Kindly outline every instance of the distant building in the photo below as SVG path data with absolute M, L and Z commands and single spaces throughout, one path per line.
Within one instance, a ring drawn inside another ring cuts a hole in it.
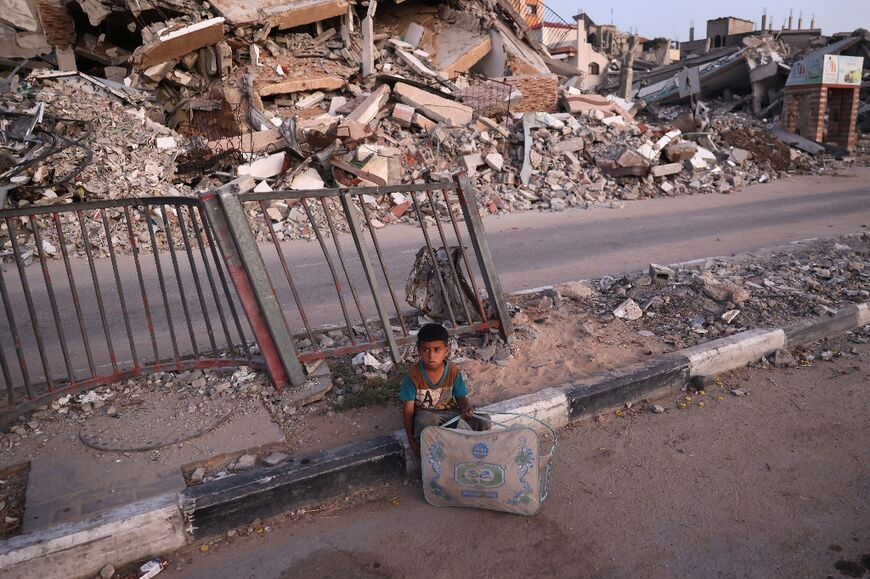
M 707 20 L 706 38 L 696 39 L 694 25 L 689 30 L 689 40 L 679 43 L 680 59 L 704 55 L 709 52 L 725 48 L 742 47 L 742 42 L 745 37 L 760 34 L 769 34 L 776 35 L 779 40 L 795 49 L 804 49 L 810 46 L 813 40 L 821 36 L 821 30 L 815 27 L 815 19 L 811 19 L 810 28 L 803 28 L 803 19 L 799 16 L 797 22 L 797 28 L 793 28 L 794 17 L 789 16 L 781 29 L 777 31 L 773 29 L 773 19 L 768 19 L 766 12 L 762 15 L 760 29 L 756 30 L 754 21 L 730 16 Z

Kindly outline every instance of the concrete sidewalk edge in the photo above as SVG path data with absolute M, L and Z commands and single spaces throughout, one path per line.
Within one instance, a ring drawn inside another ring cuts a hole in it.
M 118 564 L 181 548 L 192 540 L 210 536 L 261 518 L 309 506 L 358 490 L 393 481 L 418 472 L 418 461 L 411 459 L 403 431 L 323 451 L 267 469 L 259 469 L 208 482 L 181 491 L 124 506 L 80 523 L 63 525 L 0 542 L 0 568 L 4 577 L 72 577 L 94 575 L 106 564 Z M 781 349 L 791 349 L 870 324 L 870 303 L 848 305 L 832 315 L 793 323 L 781 328 L 750 330 L 579 381 L 506 400 L 480 408 L 487 413 L 511 412 L 531 415 L 558 429 L 589 415 L 663 391 L 683 387 L 692 376 L 713 375 L 739 368 Z M 543 430 L 537 423 L 525 420 L 529 426 Z

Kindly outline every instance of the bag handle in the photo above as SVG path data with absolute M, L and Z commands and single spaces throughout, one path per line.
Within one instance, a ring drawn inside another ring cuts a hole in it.
M 489 414 L 506 415 L 516 418 L 525 418 L 537 422 L 549 431 L 553 439 L 553 443 L 547 457 L 552 458 L 557 447 L 557 433 L 552 427 L 537 417 L 525 413 L 503 412 L 489 412 L 485 415 L 475 412 L 474 414 L 477 418 L 488 421 L 508 429 L 509 425 L 492 419 Z M 447 427 L 458 422 L 461 417 L 461 414 L 452 418 L 440 426 Z

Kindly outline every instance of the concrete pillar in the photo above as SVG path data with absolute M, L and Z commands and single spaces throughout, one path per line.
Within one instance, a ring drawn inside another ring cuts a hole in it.
M 788 18 L 787 29 L 791 31 L 793 24 L 793 10 L 791 10 Z
M 690 42 L 694 41 L 694 37 L 695 31 L 694 27 L 690 27 L 689 32 L 689 40 Z
M 366 16 L 362 21 L 361 25 L 362 31 L 362 73 L 365 78 L 374 73 L 374 67 L 373 20 L 370 16 Z
M 761 21 L 761 25 L 760 27 L 761 31 L 765 31 L 767 28 L 767 16 L 766 11 L 762 13 Z

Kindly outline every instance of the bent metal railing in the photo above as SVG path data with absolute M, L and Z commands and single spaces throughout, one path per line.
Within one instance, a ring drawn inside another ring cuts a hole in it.
M 215 250 L 212 230 L 197 198 L 155 197 L 0 210 L 0 218 L 9 248 L 1 254 L 0 281 L 5 327 L 0 324 L 0 361 L 5 388 L 5 406 L 12 408 L 25 401 L 37 404 L 54 394 L 105 384 L 149 372 L 257 364 L 249 346 L 243 318 L 239 314 L 222 262 Z
M 61 394 L 151 372 L 245 365 L 265 367 L 276 387 L 305 382 L 303 362 L 385 347 L 398 362 L 400 346 L 413 340 L 417 312 L 403 303 L 395 288 L 420 261 L 434 264 L 434 292 L 460 299 L 445 301 L 444 321 L 454 334 L 497 329 L 505 339 L 513 332 L 473 194 L 466 177 L 458 176 L 454 182 L 360 188 L 239 193 L 230 186 L 192 198 L 176 197 L 142 198 L 0 210 L 0 288 L 5 326 L 0 324 L 0 362 L 6 395 L 0 402 L 0 415 L 25 411 Z M 402 192 L 414 224 L 388 227 L 392 247 L 406 248 L 388 255 L 368 206 L 371 198 Z M 310 229 L 310 241 L 283 241 L 267 210 L 277 200 L 292 210 L 298 227 Z M 257 231 L 266 241 L 256 242 Z

